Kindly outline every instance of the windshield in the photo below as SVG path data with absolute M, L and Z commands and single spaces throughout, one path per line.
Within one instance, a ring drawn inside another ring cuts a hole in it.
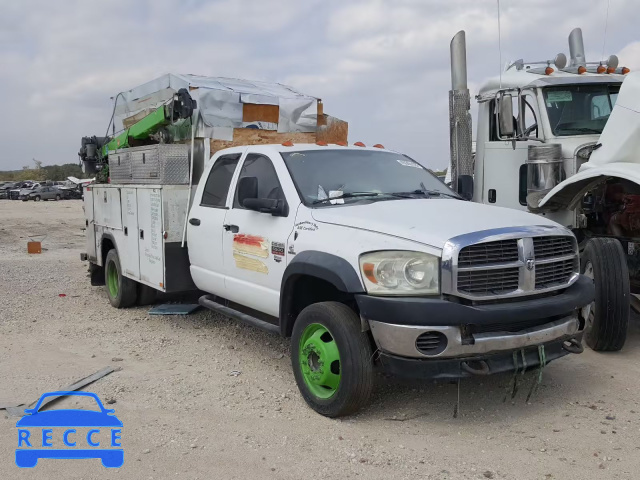
M 554 136 L 584 135 L 601 133 L 616 102 L 620 86 L 603 84 L 597 85 L 569 85 L 554 87 L 548 87 L 543 90 L 546 107 L 550 125 Z
M 305 205 L 321 206 L 366 201 L 388 200 L 402 198 L 419 198 L 457 195 L 426 169 L 410 158 L 396 153 L 381 151 L 343 149 L 337 150 L 328 149 L 291 152 L 283 152 L 282 156 Z M 339 196 L 340 200 L 330 200 Z

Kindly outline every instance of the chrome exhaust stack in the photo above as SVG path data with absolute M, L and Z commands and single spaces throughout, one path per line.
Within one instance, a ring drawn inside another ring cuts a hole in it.
M 570 57 L 570 62 L 569 67 L 577 68 L 583 66 L 581 67 L 586 67 L 586 61 L 584 45 L 583 41 L 583 37 L 581 28 L 574 28 L 571 32 L 568 38 L 569 43 Z
M 474 172 L 472 150 L 472 121 L 470 111 L 470 95 L 467 84 L 466 40 L 464 31 L 459 31 L 453 38 L 450 45 L 451 59 L 451 76 L 452 88 L 449 93 L 450 143 L 450 172 L 452 188 L 459 193 L 465 193 L 460 179 L 463 175 L 468 179 L 472 178 Z

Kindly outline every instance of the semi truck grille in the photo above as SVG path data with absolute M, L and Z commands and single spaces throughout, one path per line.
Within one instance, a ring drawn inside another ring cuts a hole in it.
M 486 300 L 519 295 L 536 294 L 568 286 L 575 280 L 579 271 L 576 242 L 574 236 L 564 235 L 532 236 L 524 229 L 519 236 L 517 232 L 506 239 L 462 245 L 458 250 L 457 263 L 452 262 L 452 278 L 455 282 L 449 293 L 472 299 Z M 443 258 L 445 269 L 447 264 L 445 252 Z M 442 292 L 448 293 L 445 287 Z M 453 251 L 450 255 L 455 258 Z

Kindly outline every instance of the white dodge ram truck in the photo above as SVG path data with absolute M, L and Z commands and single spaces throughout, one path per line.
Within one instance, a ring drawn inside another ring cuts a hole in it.
M 595 296 L 592 280 L 580 275 L 576 240 L 570 230 L 536 215 L 464 201 L 421 165 L 406 156 L 380 148 L 284 144 L 236 147 L 218 151 L 207 164 L 193 195 L 187 230 L 188 262 L 176 244 L 174 204 L 185 208 L 189 201 L 179 201 L 176 188 L 141 186 L 136 197 L 128 194 L 134 186 L 94 185 L 90 209 L 108 203 L 109 193 L 121 188 L 122 230 L 126 231 L 126 219 L 136 212 L 140 226 L 148 213 L 130 203 L 150 189 L 167 199 L 152 202 L 162 236 L 155 242 L 158 255 L 149 253 L 153 245 L 142 246 L 144 234 L 127 234 L 121 246 L 118 228 L 95 227 L 88 235 L 97 247 L 89 258 L 94 276 L 103 274 L 113 306 L 131 306 L 143 290 L 177 288 L 178 279 L 207 293 L 199 300 L 203 306 L 292 339 L 292 366 L 299 389 L 311 409 L 330 417 L 350 414 L 366 403 L 372 390 L 374 364 L 393 373 L 426 379 L 453 379 L 533 367 L 570 353 L 580 353 L 585 312 Z M 156 286 L 126 261 L 135 256 L 140 269 L 148 257 L 165 266 L 165 279 Z M 180 263 L 181 254 L 185 259 L 185 272 L 168 271 Z

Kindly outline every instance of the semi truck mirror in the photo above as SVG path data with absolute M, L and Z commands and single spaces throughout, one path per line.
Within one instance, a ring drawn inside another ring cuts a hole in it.
M 515 135 L 515 131 L 513 117 L 513 101 L 512 96 L 501 93 L 498 102 L 498 113 L 497 111 L 500 137 L 502 138 L 507 137 L 512 137 Z
M 458 193 L 466 200 L 471 200 L 473 197 L 474 187 L 474 183 L 472 175 L 460 175 L 458 179 Z

